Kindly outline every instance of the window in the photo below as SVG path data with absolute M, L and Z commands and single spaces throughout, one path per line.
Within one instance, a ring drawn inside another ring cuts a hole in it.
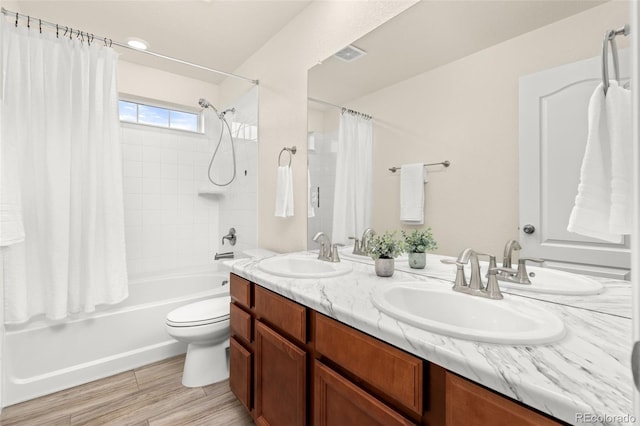
M 200 132 L 200 116 L 198 113 L 176 110 L 159 106 L 155 106 L 131 101 L 119 100 L 119 114 L 121 122 L 134 123 L 193 132 Z

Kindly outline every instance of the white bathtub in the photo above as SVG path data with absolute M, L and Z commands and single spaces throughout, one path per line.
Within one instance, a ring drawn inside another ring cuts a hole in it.
M 3 407 L 98 379 L 186 352 L 186 345 L 173 340 L 165 331 L 165 319 L 168 312 L 179 306 L 208 298 L 228 295 L 229 289 L 225 282 L 229 279 L 229 271 L 201 271 L 134 280 L 130 281 L 129 298 L 122 303 L 101 309 L 92 314 L 79 316 L 59 322 L 36 321 L 21 325 L 6 326 L 5 338 Z

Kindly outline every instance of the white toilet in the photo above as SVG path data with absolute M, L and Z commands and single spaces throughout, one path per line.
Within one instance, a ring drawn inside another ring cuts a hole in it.
M 230 296 L 209 299 L 180 307 L 167 314 L 166 327 L 168 334 L 177 340 L 188 344 L 187 353 L 183 373 L 182 384 L 187 387 L 199 387 L 211 384 L 227 379 L 229 375 L 227 356 L 227 350 L 229 346 L 230 326 Z

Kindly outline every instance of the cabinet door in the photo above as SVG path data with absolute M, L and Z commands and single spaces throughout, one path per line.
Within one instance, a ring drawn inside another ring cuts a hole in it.
M 255 322 L 256 361 L 256 389 L 255 393 L 256 407 L 256 424 L 261 425 L 285 426 L 305 425 L 306 419 L 306 353 L 295 345 L 259 321 Z
M 446 373 L 446 426 L 483 426 L 487 425 L 498 426 L 510 426 L 514 425 L 525 426 L 547 426 L 558 425 L 561 424 L 547 417 L 477 385 L 452 373 Z
M 314 426 L 346 425 L 383 425 L 387 426 L 412 425 L 412 423 L 377 399 L 319 362 L 316 362 L 314 369 Z
M 235 338 L 230 338 L 230 350 L 229 354 L 230 372 L 229 385 L 231 390 L 234 394 L 247 409 L 251 412 L 251 394 L 252 372 L 252 356 L 251 352 L 244 348 Z

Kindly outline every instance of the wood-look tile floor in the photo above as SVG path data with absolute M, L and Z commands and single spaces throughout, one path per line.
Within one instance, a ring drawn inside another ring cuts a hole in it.
M 0 425 L 39 426 L 114 425 L 157 426 L 200 425 L 204 426 L 229 425 L 241 426 L 253 424 L 251 417 L 231 392 L 227 381 L 204 387 L 196 388 L 182 387 L 181 380 L 184 356 L 179 356 L 103 379 L 5 408 L 0 415 Z

